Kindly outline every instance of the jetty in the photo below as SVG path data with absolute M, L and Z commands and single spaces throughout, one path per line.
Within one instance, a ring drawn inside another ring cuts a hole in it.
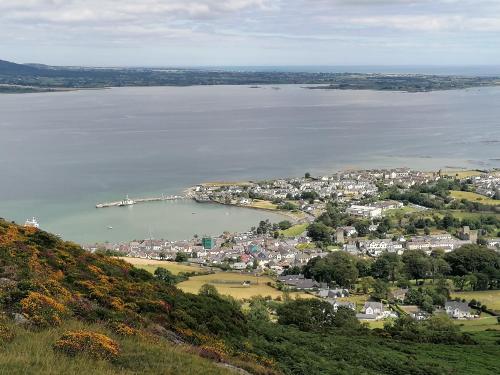
M 163 195 L 159 197 L 150 197 L 144 198 L 130 199 L 128 196 L 123 200 L 112 202 L 108 202 L 100 203 L 96 204 L 96 208 L 119 207 L 127 206 L 131 206 L 139 203 L 143 203 L 159 201 L 171 201 L 178 200 L 191 199 L 190 197 L 183 195 L 167 195 L 169 196 Z

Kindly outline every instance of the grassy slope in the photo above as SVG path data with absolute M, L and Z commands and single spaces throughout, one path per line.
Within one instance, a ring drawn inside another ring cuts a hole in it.
M 495 206 L 500 205 L 500 200 L 492 199 L 476 193 L 471 192 L 459 191 L 450 191 L 450 195 L 455 198 L 458 199 L 465 199 L 474 202 L 478 202 L 486 205 L 490 205 Z
M 123 257 L 119 258 L 133 265 L 138 268 L 144 269 L 152 273 L 159 267 L 167 269 L 175 275 L 179 274 L 181 272 L 204 272 L 205 270 L 199 267 L 186 265 L 173 262 L 156 260 L 135 258 Z
M 37 332 L 30 331 L 20 327 L 14 327 L 16 334 L 14 341 L 0 346 L 0 375 L 32 374 L 43 375 L 55 374 L 76 375 L 89 374 L 98 375 L 125 374 L 166 374 L 219 375 L 232 374 L 233 372 L 218 366 L 214 363 L 183 350 L 183 349 L 161 341 L 154 343 L 138 338 L 122 338 L 115 335 L 109 330 L 99 325 L 91 325 L 73 321 L 67 321 L 60 327 Z M 79 356 L 71 358 L 53 351 L 51 347 L 64 331 L 84 329 L 102 333 L 113 338 L 120 344 L 121 354 L 117 362 L 98 361 L 85 356 Z

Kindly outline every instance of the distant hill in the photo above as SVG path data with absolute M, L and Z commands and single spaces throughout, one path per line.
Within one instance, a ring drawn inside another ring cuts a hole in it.
M 37 67 L 21 64 L 14 63 L 4 60 L 0 60 L 0 75 L 6 74 L 11 75 L 22 75 L 29 74 L 27 75 L 38 74 L 42 74 L 41 70 Z
M 44 91 L 51 91 L 39 89 L 68 89 L 136 86 L 182 86 L 205 85 L 273 85 L 282 84 L 323 85 L 317 89 L 395 91 L 420 92 L 500 85 L 500 77 L 443 76 L 410 74 L 373 74 L 317 72 L 262 71 L 243 70 L 239 71 L 219 69 L 147 68 L 98 68 L 46 66 L 34 63 L 30 64 L 18 64 L 6 61 L 0 61 L 0 85 L 6 86 L 11 85 L 23 86 L 28 88 L 24 91 L 17 88 L 15 92 Z M 9 92 L 9 87 L 0 91 Z

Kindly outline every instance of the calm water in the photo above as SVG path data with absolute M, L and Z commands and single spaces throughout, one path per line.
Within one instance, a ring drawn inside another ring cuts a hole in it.
M 0 95 L 0 216 L 22 222 L 28 217 L 38 216 L 44 228 L 79 242 L 128 240 L 150 236 L 179 239 L 198 234 L 247 229 L 263 218 L 278 220 L 278 216 L 250 210 L 182 202 L 151 203 L 127 208 L 94 209 L 95 203 L 119 199 L 127 193 L 132 197 L 180 193 L 183 188 L 204 181 L 256 179 L 270 177 L 303 175 L 306 171 L 321 173 L 348 167 L 379 167 L 404 166 L 427 169 L 446 167 L 500 167 L 500 88 L 491 88 L 414 94 L 364 91 L 307 90 L 297 86 L 281 86 L 280 90 L 264 87 L 256 89 L 240 86 L 177 88 L 131 88 L 46 94 Z

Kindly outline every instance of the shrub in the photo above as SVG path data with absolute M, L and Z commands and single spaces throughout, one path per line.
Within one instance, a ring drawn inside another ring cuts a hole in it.
M 73 331 L 65 333 L 54 345 L 54 349 L 68 355 L 73 356 L 80 354 L 85 354 L 97 359 L 111 360 L 117 358 L 120 352 L 119 345 L 112 339 L 102 334 L 81 330 L 79 331 Z
M 123 323 L 117 322 L 118 323 L 114 323 L 111 325 L 115 333 L 121 336 L 134 336 L 139 335 L 139 331 L 138 330 Z
M 1 322 L 0 323 L 0 344 L 7 342 L 11 342 L 14 339 L 15 335 L 13 331 L 7 326 Z
M 22 312 L 30 321 L 33 325 L 40 327 L 45 327 L 58 326 L 61 322 L 63 316 L 67 314 L 67 309 L 61 304 L 52 298 L 36 292 L 30 292 L 27 297 L 21 300 Z

